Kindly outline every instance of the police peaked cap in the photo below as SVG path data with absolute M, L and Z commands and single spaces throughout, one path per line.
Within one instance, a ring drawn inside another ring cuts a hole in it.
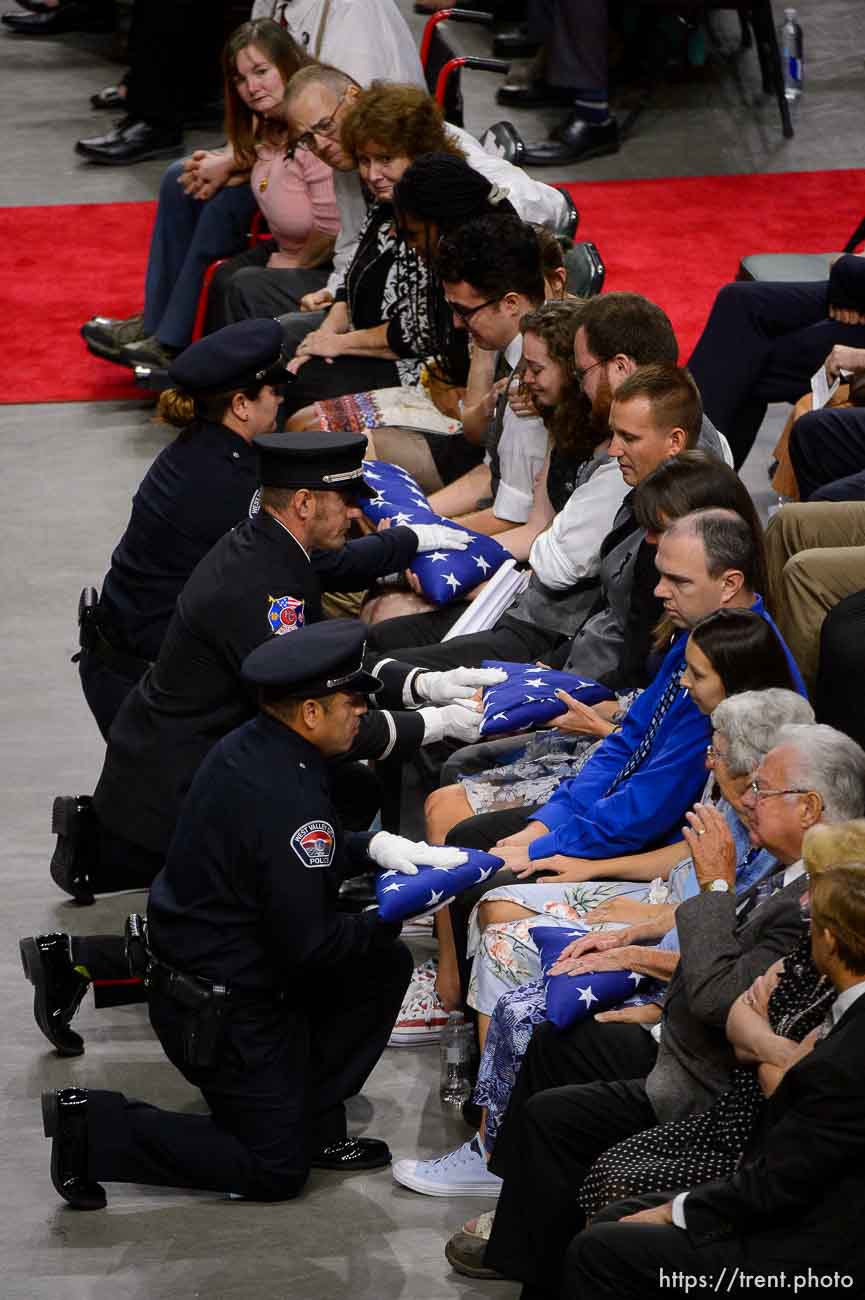
M 348 432 L 330 432 L 313 431 L 305 433 L 277 433 L 258 436 L 252 440 L 259 454 L 259 480 L 262 486 L 278 488 L 306 488 L 324 490 L 348 490 L 355 496 L 374 497 L 375 493 L 363 479 L 363 458 L 368 444 L 365 436 Z
M 281 361 L 283 333 L 277 321 L 270 319 L 249 319 L 227 326 L 195 342 L 176 357 L 167 372 L 172 385 L 192 395 L 225 392 L 249 387 L 263 383 L 277 384 L 286 382 L 288 375 Z
M 382 688 L 382 681 L 362 669 L 366 640 L 366 627 L 357 619 L 332 619 L 298 628 L 287 634 L 273 637 L 250 653 L 243 662 L 241 672 L 243 680 L 258 686 L 282 687 L 287 695 L 312 698 L 343 691 L 371 694 Z

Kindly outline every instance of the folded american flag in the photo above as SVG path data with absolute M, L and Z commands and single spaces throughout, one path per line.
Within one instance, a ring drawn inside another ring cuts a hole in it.
M 473 849 L 463 849 L 469 858 L 464 864 L 454 867 L 418 867 L 417 875 L 408 875 L 392 870 L 377 873 L 375 883 L 380 915 L 383 920 L 394 921 L 436 910 L 448 903 L 459 893 L 491 878 L 504 863 L 500 857 Z
M 561 974 L 550 977 L 547 970 L 555 964 L 564 948 L 576 939 L 582 938 L 588 933 L 587 929 L 536 926 L 531 929 L 531 938 L 539 952 L 546 990 L 546 1017 L 561 1030 L 596 1013 L 616 1008 L 633 996 L 643 977 L 627 970 L 588 972 L 582 975 Z
M 614 694 L 608 688 L 592 680 L 567 673 L 525 664 L 495 661 L 483 661 L 483 667 L 499 668 L 508 673 L 508 680 L 483 689 L 483 718 L 479 734 L 484 737 L 492 737 L 542 726 L 565 712 L 565 706 L 555 695 L 555 690 L 564 690 L 588 706 L 604 700 L 614 699 Z
M 419 554 L 409 568 L 418 579 L 424 595 L 439 606 L 464 597 L 477 585 L 494 574 L 510 555 L 495 539 L 479 534 L 435 513 L 413 477 L 400 467 L 379 461 L 364 461 L 364 477 L 377 494 L 375 498 L 360 499 L 358 503 L 368 518 L 376 525 L 382 518 L 390 518 L 393 524 L 442 524 L 461 529 L 472 539 L 465 551 L 443 550 Z

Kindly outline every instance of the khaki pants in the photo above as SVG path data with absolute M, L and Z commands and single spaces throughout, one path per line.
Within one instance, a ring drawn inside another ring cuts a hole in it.
M 813 691 L 819 660 L 820 631 L 826 614 L 844 597 L 865 589 L 865 502 L 814 502 L 785 505 L 770 522 L 766 532 L 768 578 L 777 624 L 799 666 L 809 691 Z

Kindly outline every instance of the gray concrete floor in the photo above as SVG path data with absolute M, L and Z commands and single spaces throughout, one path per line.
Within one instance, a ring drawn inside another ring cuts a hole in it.
M 50 801 L 55 792 L 90 792 L 102 762 L 103 746 L 81 696 L 74 667 L 76 600 L 84 582 L 99 581 L 128 514 L 129 496 L 165 438 L 143 403 L 0 406 L 2 554 L 3 674 L 0 715 L 5 743 L 0 809 L 3 827 L 0 974 L 3 989 L 0 1099 L 5 1155 L 0 1174 L 0 1295 L 5 1300 L 123 1300 L 134 1297 L 282 1300 L 382 1300 L 518 1294 L 514 1286 L 472 1284 L 451 1274 L 441 1251 L 448 1232 L 485 1203 L 426 1199 L 395 1188 L 386 1172 L 349 1178 L 315 1174 L 302 1201 L 277 1207 L 230 1203 L 212 1196 L 111 1186 L 108 1212 L 79 1216 L 63 1208 L 50 1185 L 37 1101 L 42 1088 L 72 1083 L 119 1088 L 172 1108 L 197 1108 L 197 1095 L 165 1064 L 139 1008 L 96 1013 L 87 1003 L 77 1019 L 88 1046 L 85 1057 L 69 1062 L 54 1058 L 34 1026 L 16 949 L 19 936 L 47 930 L 115 931 L 140 894 L 106 899 L 83 911 L 63 902 L 48 878 Z M 758 88 L 753 55 L 744 58 L 741 84 L 719 67 L 685 86 L 664 87 L 620 155 L 579 167 L 551 179 L 624 177 L 851 166 L 861 157 L 862 47 L 859 0 L 806 0 L 800 6 L 806 31 L 809 83 L 794 142 L 782 142 L 772 104 L 743 105 Z M 111 39 L 79 36 L 37 41 L 12 37 L 0 31 L 3 168 L 0 201 L 10 205 L 136 200 L 154 196 L 163 165 L 104 170 L 77 162 L 71 148 L 76 138 L 100 130 L 106 116 L 89 111 L 88 95 L 115 78 L 120 68 Z M 461 1121 L 443 1113 L 437 1098 L 437 1052 L 428 1048 L 387 1052 L 352 1111 L 355 1128 L 388 1138 L 396 1156 L 440 1154 L 467 1136 Z M 468 125 L 480 128 L 503 115 L 492 102 L 496 79 L 478 75 L 467 81 Z M 764 510 L 770 502 L 765 473 L 769 440 L 784 411 L 773 411 L 744 474 Z M 549 114 L 521 114 L 525 135 L 541 135 Z M 50 339 L 33 339 L 50 365 Z

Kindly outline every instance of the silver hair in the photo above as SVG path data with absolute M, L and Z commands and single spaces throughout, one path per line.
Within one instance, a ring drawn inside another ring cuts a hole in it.
M 814 724 L 814 712 L 808 701 L 795 692 L 780 688 L 770 688 L 758 691 L 746 691 L 729 696 L 711 714 L 712 728 L 726 739 L 728 747 L 727 765 L 732 775 L 746 775 L 753 772 L 768 752 L 778 744 L 778 730 L 791 724 Z
M 822 821 L 836 823 L 862 817 L 865 807 L 865 751 L 847 735 L 825 724 L 809 725 L 786 725 L 779 730 L 776 744 L 790 746 L 796 753 L 795 774 L 790 777 L 804 787 L 821 795 L 824 809 Z

